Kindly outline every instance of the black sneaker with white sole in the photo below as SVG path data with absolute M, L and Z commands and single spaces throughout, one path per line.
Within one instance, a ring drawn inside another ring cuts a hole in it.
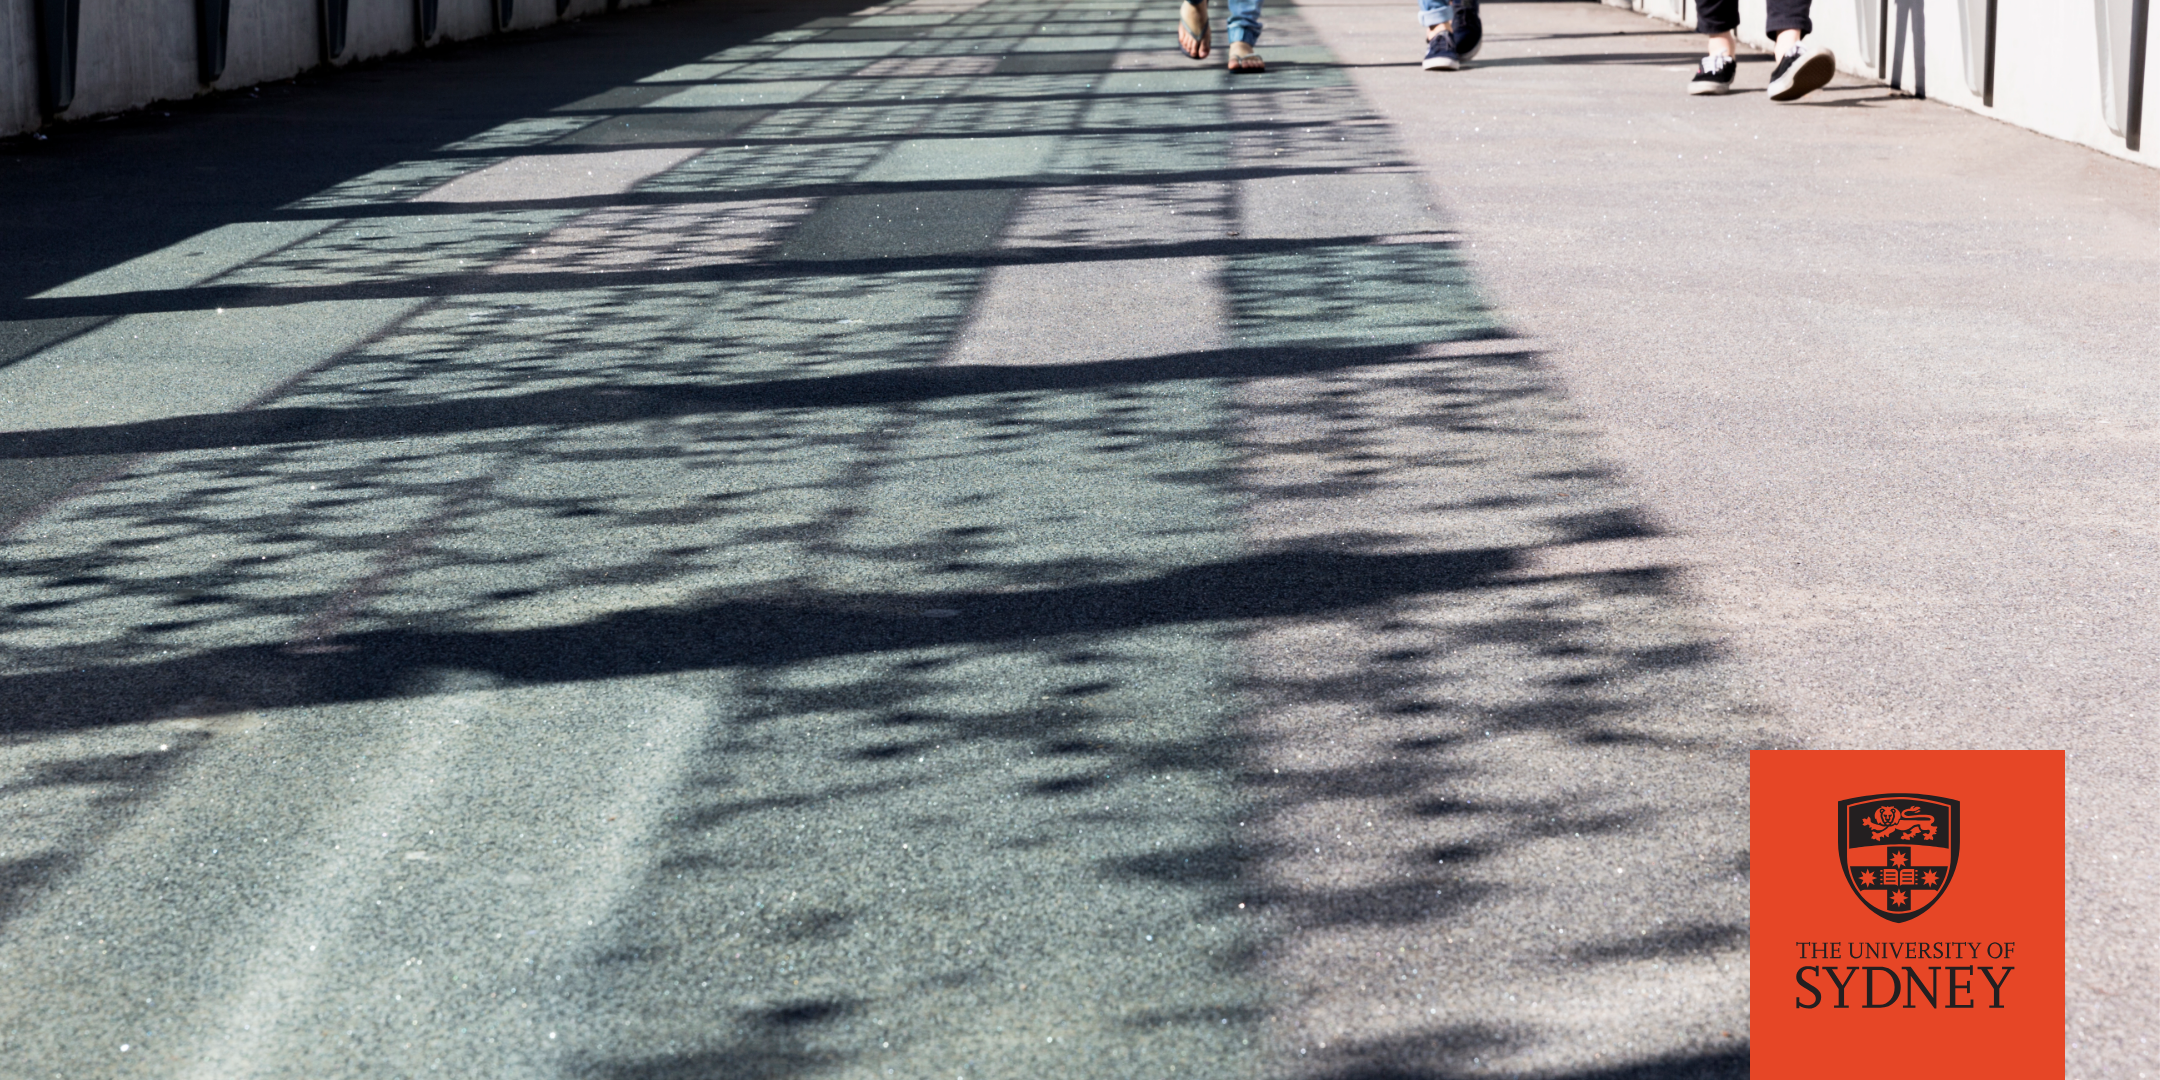
M 1731 90 L 1737 68 L 1735 60 L 1731 57 L 1713 54 L 1705 57 L 1688 85 L 1688 93 L 1692 95 L 1723 94 Z
M 1460 59 L 1453 43 L 1453 35 L 1445 30 L 1432 35 L 1427 42 L 1427 51 L 1421 66 L 1426 71 L 1454 71 L 1461 67 Z
M 1793 101 L 1828 84 L 1835 75 L 1835 57 L 1829 50 L 1802 42 L 1781 54 L 1771 76 L 1767 91 L 1770 100 L 1781 102 Z
M 1473 60 L 1481 47 L 1483 38 L 1482 21 L 1478 8 L 1478 0 L 1454 0 L 1452 29 L 1453 45 L 1461 62 L 1466 64 Z

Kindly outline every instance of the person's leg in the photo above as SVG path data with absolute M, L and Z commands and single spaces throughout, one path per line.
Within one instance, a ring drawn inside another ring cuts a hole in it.
M 1423 67 L 1427 70 L 1455 70 L 1474 57 L 1482 43 L 1482 25 L 1478 10 L 1478 0 L 1420 0 L 1420 18 L 1425 28 L 1427 49 Z
M 1738 0 L 1698 0 L 1698 31 L 1705 35 L 1707 54 L 1687 86 L 1690 95 L 1722 94 L 1730 91 L 1737 69 L 1735 32 L 1740 22 Z
M 1425 28 L 1426 50 L 1422 65 L 1425 71 L 1450 71 L 1460 69 L 1461 63 L 1453 44 L 1452 25 L 1454 6 L 1450 0 L 1420 0 L 1420 18 Z
M 1835 58 L 1828 49 L 1803 43 L 1803 38 L 1811 31 L 1810 0 L 1768 0 L 1766 30 L 1777 39 L 1777 63 L 1772 72 L 1767 92 L 1771 100 L 1782 102 L 1795 100 L 1829 83 L 1835 75 Z
M 1264 70 L 1264 65 L 1257 53 L 1256 48 L 1262 29 L 1261 16 L 1262 0 L 1229 0 L 1228 9 L 1227 33 L 1230 43 L 1228 68 L 1232 71 L 1256 72 Z
M 1261 18 L 1262 0 L 1228 0 L 1227 36 L 1231 43 L 1243 42 L 1256 46 L 1260 38 L 1262 27 Z
M 1480 49 L 1482 42 L 1482 22 L 1479 10 L 1479 0 L 1454 0 L 1451 32 L 1456 50 L 1464 62 L 1471 60 Z
M 1425 30 L 1426 39 L 1430 40 L 1436 33 L 1447 32 L 1451 29 L 1453 5 L 1449 0 L 1420 0 L 1420 18 Z
M 1698 0 L 1698 17 L 1697 30 L 1707 38 L 1708 54 L 1712 57 L 1732 58 L 1737 54 L 1734 33 L 1740 23 L 1739 0 Z
M 1767 11 L 1766 33 L 1775 39 L 1780 53 L 1787 51 L 1790 47 L 1798 45 L 1805 36 L 1812 32 L 1811 13 L 1811 0 L 1768 0 Z
M 1178 39 L 1181 50 L 1187 55 L 1195 59 L 1205 59 L 1211 51 L 1211 38 L 1206 0 L 1185 0 L 1181 5 Z

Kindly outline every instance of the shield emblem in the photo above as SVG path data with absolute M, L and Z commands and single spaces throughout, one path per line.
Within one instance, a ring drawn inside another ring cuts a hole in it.
M 1878 794 L 1839 802 L 1839 833 L 1841 861 L 1848 884 L 1868 908 L 1888 921 L 1903 923 L 1927 911 L 1946 892 L 1958 862 L 1960 815 L 1958 800 L 1919 794 Z

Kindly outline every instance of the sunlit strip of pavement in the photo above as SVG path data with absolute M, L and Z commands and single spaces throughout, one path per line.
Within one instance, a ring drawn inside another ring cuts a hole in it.
M 1446 194 L 1400 163 L 1398 136 L 1386 125 L 1340 123 L 1370 108 L 1333 63 L 1313 74 L 1311 92 L 1267 106 L 1289 124 L 1238 145 L 1243 161 L 1291 157 L 1367 168 L 1239 184 L 1241 234 L 1274 240 L 1351 233 L 1413 241 L 1231 259 L 1226 281 L 1240 343 L 1259 348 L 1413 347 L 1404 361 L 1242 381 L 1238 392 L 1247 544 L 1455 560 L 1457 573 L 1430 576 L 1388 602 L 1265 622 L 1246 640 L 1259 845 L 1270 854 L 1253 883 L 1274 928 L 1262 968 L 1278 993 L 1273 1046 L 1311 1075 L 1741 1076 L 1747 1072 L 1745 749 L 1776 732 L 1769 716 L 1742 696 L 1670 564 L 1553 558 L 1653 533 L 1653 517 L 1615 475 L 1538 354 L 1483 297 L 1454 234 Z
M 2152 559 L 2160 395 L 2151 376 L 2160 314 L 2160 172 L 1848 76 L 1788 106 L 1763 98 L 1770 57 L 1744 55 L 1734 95 L 1686 95 L 1700 40 L 1685 29 L 1593 3 L 1490 4 L 1484 53 L 1461 77 L 1427 75 L 1410 64 L 1417 38 L 1394 5 L 1316 0 L 1302 10 L 1447 199 L 1478 277 L 1520 330 L 1537 336 L 1551 370 L 1649 507 L 1656 534 L 1539 554 L 1554 571 L 1678 565 L 1704 617 L 1799 745 L 1819 749 L 2065 749 L 2068 762 L 2066 1075 L 2079 1078 L 2160 1074 L 2150 1006 L 2127 988 L 2160 980 L 2160 895 L 2150 863 L 2129 853 L 2160 838 L 2160 810 L 2145 779 L 2160 768 L 2153 713 L 2160 562 Z

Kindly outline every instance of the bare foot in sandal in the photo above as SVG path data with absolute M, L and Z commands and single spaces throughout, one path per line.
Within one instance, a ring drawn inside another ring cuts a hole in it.
M 1209 21 L 1205 0 L 1197 3 L 1187 0 L 1181 6 L 1178 40 L 1181 50 L 1188 56 L 1195 59 L 1205 59 L 1210 55 L 1211 47 Z
M 1265 71 L 1265 62 L 1250 43 L 1242 41 L 1233 41 L 1230 46 L 1227 68 L 1232 73 L 1256 73 Z

